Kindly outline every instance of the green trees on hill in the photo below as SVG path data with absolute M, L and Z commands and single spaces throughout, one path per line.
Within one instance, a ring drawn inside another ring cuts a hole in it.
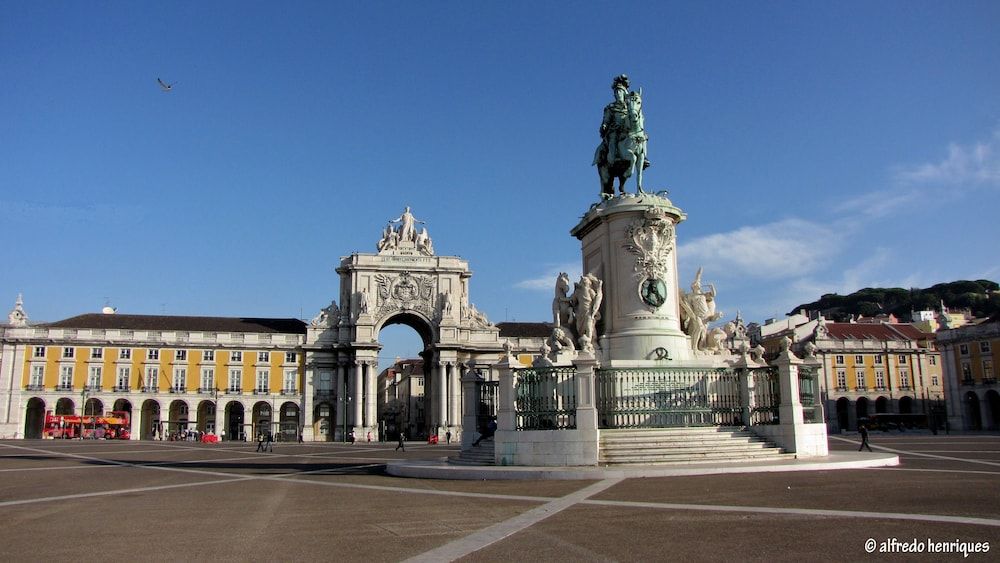
M 852 316 L 873 316 L 881 314 L 892 314 L 904 321 L 909 319 L 910 311 L 931 310 L 938 310 L 942 301 L 950 309 L 970 309 L 975 317 L 986 317 L 1000 311 L 1000 285 L 990 280 L 960 281 L 937 284 L 927 289 L 913 288 L 865 288 L 846 296 L 835 294 L 825 294 L 819 300 L 795 307 L 790 314 L 795 313 L 803 309 L 822 312 L 825 317 L 837 321 L 846 321 Z

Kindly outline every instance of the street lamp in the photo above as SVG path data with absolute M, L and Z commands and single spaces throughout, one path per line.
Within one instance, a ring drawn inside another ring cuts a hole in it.
M 82 400 L 81 407 L 80 430 L 80 439 L 82 440 L 84 437 L 84 428 L 85 424 L 84 422 L 86 414 L 86 408 L 88 393 L 88 389 L 85 383 L 82 389 L 81 394 Z

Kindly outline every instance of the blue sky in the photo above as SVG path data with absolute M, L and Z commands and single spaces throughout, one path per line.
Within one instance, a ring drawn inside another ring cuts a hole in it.
M 646 173 L 647 188 L 664 189 L 689 218 L 678 229 L 681 282 L 686 287 L 700 265 L 719 291 L 719 309 L 760 322 L 828 292 L 846 293 L 868 286 L 926 286 L 955 279 L 1000 278 L 1000 32 L 1000 3 L 994 2 L 514 2 L 494 3 L 2 2 L 0 15 L 0 206 L 5 230 L 0 299 L 11 305 L 19 292 L 33 321 L 55 320 L 100 309 L 108 301 L 122 313 L 310 318 L 337 294 L 339 257 L 374 250 L 383 225 L 408 205 L 426 223 L 438 253 L 465 257 L 473 270 L 471 301 L 492 320 L 546 321 L 556 272 L 580 269 L 579 243 L 567 234 L 598 194 L 597 172 L 590 165 L 612 77 L 625 72 L 643 92 L 651 167 Z M 416 333 L 397 327 L 385 332 L 386 356 L 416 352 Z M 177 85 L 162 93 L 156 77 Z

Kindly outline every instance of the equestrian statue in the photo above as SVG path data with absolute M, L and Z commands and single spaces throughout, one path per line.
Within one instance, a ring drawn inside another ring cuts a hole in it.
M 601 183 L 601 198 L 609 199 L 615 195 L 614 180 L 618 179 L 618 189 L 620 194 L 625 194 L 624 183 L 635 174 L 637 193 L 644 193 L 642 186 L 642 171 L 650 165 L 646 155 L 648 136 L 644 130 L 644 119 L 642 111 L 641 89 L 637 92 L 629 92 L 629 78 L 623 74 L 615 78 L 612 85 L 614 100 L 604 108 L 604 113 L 600 131 L 602 141 L 595 152 L 593 165 L 597 165 Z

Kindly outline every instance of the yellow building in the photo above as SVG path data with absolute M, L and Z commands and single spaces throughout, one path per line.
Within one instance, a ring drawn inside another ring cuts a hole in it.
M 37 326 L 13 321 L 4 332 L 0 384 L 11 391 L 3 396 L 6 418 L 0 422 L 7 435 L 16 434 L 29 438 L 42 438 L 46 412 L 54 415 L 103 414 L 110 411 L 128 412 L 132 439 L 168 439 L 199 432 L 237 440 L 251 438 L 262 432 L 272 432 L 281 440 L 297 440 L 304 424 L 313 424 L 313 417 L 303 417 L 304 367 L 302 348 L 306 325 L 301 320 L 134 315 L 87 314 Z
M 859 419 L 870 419 L 874 415 L 893 415 L 888 418 L 915 424 L 943 424 L 942 407 L 945 393 L 940 354 L 935 347 L 935 334 L 921 332 L 911 325 L 895 323 L 833 323 L 821 318 L 809 320 L 801 314 L 797 322 L 779 324 L 777 330 L 767 331 L 768 325 L 762 326 L 762 341 L 767 351 L 775 352 L 782 337 L 789 336 L 795 343 L 794 349 L 801 354 L 808 342 L 815 346 L 815 355 L 820 359 L 819 388 L 829 429 L 833 432 L 856 430 Z
M 983 322 L 938 332 L 938 343 L 941 349 L 945 383 L 947 387 L 949 421 L 952 427 L 968 430 L 1000 430 L 1000 388 L 997 384 L 998 365 L 1000 365 L 1000 313 Z

